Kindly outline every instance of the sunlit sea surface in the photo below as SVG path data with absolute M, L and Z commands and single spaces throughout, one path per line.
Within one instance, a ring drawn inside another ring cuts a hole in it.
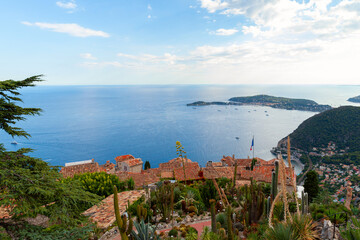
M 254 106 L 220 106 L 186 107 L 187 103 L 201 100 L 208 101 L 227 101 L 230 97 L 263 94 L 286 97 L 311 99 L 321 104 L 328 104 L 334 107 L 342 105 L 358 105 L 345 101 L 350 97 L 360 95 L 360 86 L 323 86 L 233 85 L 221 86 L 217 85 L 195 86 L 186 85 L 172 86 L 155 86 L 40 86 L 22 90 L 24 105 L 28 107 L 38 107 L 43 109 L 41 116 L 28 117 L 27 121 L 18 124 L 31 134 L 32 138 L 14 138 L 19 144 L 13 146 L 11 137 L 2 132 L 0 136 L 0 140 L 8 150 L 15 150 L 23 147 L 35 149 L 31 156 L 39 157 L 53 165 L 63 166 L 67 162 L 94 159 L 101 164 L 114 159 L 117 155 L 130 154 L 139 157 L 144 161 L 149 160 L 152 167 L 176 157 L 175 141 L 180 141 L 187 153 L 187 157 L 203 166 L 209 161 L 220 161 L 223 155 L 233 155 L 242 158 L 253 157 L 250 151 L 251 139 L 255 136 L 255 156 L 268 160 L 274 158 L 270 151 L 280 139 L 292 132 L 306 119 L 316 114 L 312 112 L 285 110 Z

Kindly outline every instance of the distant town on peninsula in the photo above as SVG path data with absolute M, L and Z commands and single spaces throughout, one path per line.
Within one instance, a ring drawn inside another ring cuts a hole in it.
M 230 98 L 227 102 L 217 101 L 212 102 L 198 101 L 191 103 L 187 104 L 187 106 L 195 106 L 218 105 L 251 105 L 266 106 L 274 108 L 290 110 L 308 111 L 315 112 L 322 112 L 333 108 L 329 105 L 321 105 L 316 102 L 312 100 L 304 99 L 296 99 L 292 98 L 278 97 L 266 95 L 256 95 L 254 96 L 234 97 Z

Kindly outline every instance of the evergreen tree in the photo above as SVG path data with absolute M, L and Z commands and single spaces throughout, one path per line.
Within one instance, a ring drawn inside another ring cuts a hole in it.
M 16 136 L 22 136 L 27 138 L 31 136 L 27 132 L 20 128 L 13 126 L 17 121 L 25 120 L 25 116 L 32 115 L 39 115 L 42 109 L 36 108 L 23 108 L 16 104 L 23 101 L 20 97 L 19 89 L 26 87 L 30 87 L 35 86 L 35 82 L 44 81 L 41 79 L 42 75 L 36 75 L 38 76 L 33 76 L 21 81 L 10 80 L 0 81 L 0 118 L 0 129 L 2 129 L 13 137 Z
M 146 161 L 144 165 L 144 170 L 150 169 L 151 167 L 150 162 L 148 161 Z
M 312 170 L 312 171 L 307 172 L 304 184 L 304 191 L 308 193 L 309 198 L 309 202 L 312 202 L 314 198 L 316 198 L 318 195 L 320 190 L 319 185 L 319 181 L 318 174 L 316 171 Z
M 23 148 L 17 151 L 6 151 L 0 144 L 0 207 L 4 207 L 10 211 L 10 215 L 12 219 L 12 224 L 16 224 L 19 219 L 27 217 L 34 217 L 40 214 L 49 216 L 51 224 L 55 222 L 67 227 L 76 225 L 83 218 L 80 213 L 100 201 L 100 196 L 84 191 L 78 182 L 71 182 L 58 181 L 62 178 L 58 168 L 52 166 L 38 158 L 34 158 L 27 155 L 32 150 Z M 17 105 L 21 101 L 19 90 L 23 87 L 34 86 L 36 82 L 42 81 L 40 74 L 21 81 L 8 80 L 0 82 L 0 128 L 12 136 L 19 136 L 28 137 L 31 135 L 22 129 L 14 126 L 17 121 L 25 120 L 25 116 L 32 115 L 38 115 L 42 109 L 36 108 L 24 108 Z M 6 227 L 7 231 L 10 223 L 0 220 L 0 226 Z

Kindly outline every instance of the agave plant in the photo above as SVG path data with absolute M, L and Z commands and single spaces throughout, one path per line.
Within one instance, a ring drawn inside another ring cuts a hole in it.
M 347 225 L 347 226 L 346 230 L 341 232 L 341 235 L 344 239 L 349 240 L 356 240 L 360 239 L 360 220 L 359 220 L 354 217 L 352 219 L 352 225 L 350 221 Z
M 185 240 L 197 240 L 198 238 L 198 234 L 194 228 L 190 228 L 187 234 L 186 235 Z
M 160 240 L 160 237 L 156 235 L 155 230 L 156 229 L 149 224 L 150 223 L 146 224 L 142 219 L 140 223 L 134 222 L 135 227 L 136 229 L 136 233 L 133 229 L 131 233 L 131 234 L 134 239 L 137 240 Z
M 201 240 L 212 240 L 210 234 L 211 233 L 208 226 L 205 226 L 201 235 Z
M 270 227 L 266 233 L 265 238 L 265 239 L 272 240 L 300 240 L 293 230 L 292 226 L 289 224 L 281 222 L 282 223 L 275 224 L 271 229 Z
M 306 215 L 302 215 L 300 216 L 294 216 L 293 221 L 292 223 L 291 223 L 294 234 L 300 239 L 309 240 L 314 240 L 319 238 L 319 235 L 316 229 L 316 223 L 314 222 L 313 221 L 311 217 Z

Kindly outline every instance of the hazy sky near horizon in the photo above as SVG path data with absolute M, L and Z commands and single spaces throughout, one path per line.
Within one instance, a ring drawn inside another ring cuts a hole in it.
M 360 84 L 360 0 L 313 0 L 301 1 L 279 0 L 132 0 L 128 1 L 110 0 L 97 1 L 93 0 L 3 0 L 0 9 L 0 24 L 2 32 L 0 39 L 0 79 L 22 79 L 32 75 L 45 74 L 45 84 L 54 85 L 129 84 Z

